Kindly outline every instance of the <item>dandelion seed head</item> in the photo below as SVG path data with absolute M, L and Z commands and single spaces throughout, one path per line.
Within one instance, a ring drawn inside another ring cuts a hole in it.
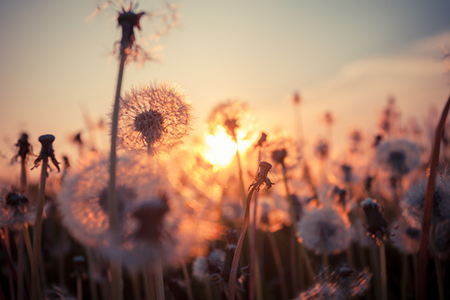
M 182 198 L 173 189 L 163 174 L 155 176 L 148 165 L 148 161 L 137 156 L 123 156 L 118 159 L 116 170 L 117 201 L 121 212 L 119 216 L 119 232 L 113 232 L 109 230 L 109 221 L 107 210 L 105 191 L 109 178 L 108 174 L 109 160 L 98 157 L 82 165 L 80 169 L 69 173 L 63 183 L 60 194 L 57 199 L 63 222 L 70 232 L 80 243 L 94 247 L 108 257 L 112 257 L 132 269 L 138 268 L 144 264 L 152 265 L 155 261 L 160 260 L 166 265 L 178 264 L 180 260 L 189 256 L 207 240 L 217 234 L 217 225 L 211 222 L 208 216 L 201 206 L 196 204 L 194 200 Z
M 228 135 L 235 141 L 236 139 L 241 140 L 247 140 L 252 139 L 255 132 L 256 122 L 253 113 L 247 104 L 234 100 L 229 100 L 216 106 L 211 112 L 207 121 L 209 135 L 215 135 L 220 127 L 225 128 Z
M 319 254 L 333 254 L 338 253 L 346 249 L 349 245 L 352 238 L 348 219 L 331 207 L 325 207 L 323 208 L 313 209 L 304 213 L 298 225 L 300 235 L 306 247 L 314 251 Z
M 214 274 L 220 274 L 225 260 L 226 254 L 225 252 L 219 249 L 215 249 L 207 256 L 203 256 L 197 257 L 194 261 L 192 268 L 194 278 L 200 281 L 207 281 L 211 280 L 211 276 Z
M 403 175 L 407 174 L 419 166 L 421 161 L 421 155 L 420 150 L 416 143 L 409 141 L 405 139 L 398 139 L 396 140 L 388 140 L 380 144 L 376 149 L 376 155 L 377 163 L 385 170 L 399 175 Z
M 177 87 L 166 82 L 161 84 L 157 83 L 146 85 L 138 89 L 133 87 L 122 99 L 119 114 L 118 132 L 119 141 L 123 147 L 130 150 L 133 149 L 145 151 L 149 151 L 153 153 L 168 153 L 174 148 L 182 144 L 192 128 L 193 115 L 192 110 L 192 104 L 187 100 L 187 96 Z
M 415 228 L 420 228 L 423 216 L 423 210 L 427 181 L 425 177 L 420 183 L 411 185 L 409 189 L 404 192 L 400 205 L 401 206 L 403 215 L 408 223 Z M 436 181 L 434 190 L 431 221 L 433 225 L 445 220 L 450 219 L 450 175 L 443 173 L 438 173 L 436 177 Z
M 402 219 L 396 221 L 392 224 L 391 228 L 391 236 L 390 238 L 394 246 L 401 252 L 405 254 L 414 254 L 418 253 L 420 246 L 420 235 L 421 231 L 419 229 L 412 227 L 402 218 Z

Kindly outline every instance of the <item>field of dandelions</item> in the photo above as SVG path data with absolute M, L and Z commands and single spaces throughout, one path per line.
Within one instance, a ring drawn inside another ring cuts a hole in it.
M 302 129 L 302 98 L 298 92 L 291 97 L 295 119 L 295 135 L 279 132 L 260 132 L 256 123 L 256 116 L 245 102 L 230 100 L 220 101 L 208 116 L 206 137 L 187 140 L 193 128 L 193 105 L 181 87 L 169 82 L 136 83 L 129 91 L 121 91 L 123 74 L 128 62 L 152 60 L 149 52 L 137 43 L 134 34 L 146 12 L 129 7 L 119 9 L 117 18 L 123 37 L 117 44 L 119 70 L 113 109 L 107 113 L 110 121 L 73 136 L 72 145 L 79 153 L 73 157 L 62 156 L 53 146 L 54 136 L 48 133 L 37 137 L 17 132 L 16 156 L 10 158 L 10 168 L 17 168 L 19 176 L 1 181 L 0 224 L 1 229 L 0 270 L 0 299 L 92 299 L 199 300 L 234 299 L 266 300 L 311 299 L 450 299 L 449 278 L 446 272 L 450 256 L 450 135 L 446 130 L 447 104 L 440 119 L 438 114 L 429 117 L 427 123 L 412 122 L 404 123 L 394 98 L 388 99 L 372 135 L 357 129 L 353 130 L 338 155 L 332 155 L 333 112 L 324 112 L 323 122 L 324 138 L 306 141 Z M 110 148 L 102 151 L 94 147 L 97 129 L 110 136 Z M 167 32 L 175 23 L 166 16 L 160 34 Z M 37 182 L 30 180 L 30 173 L 40 174 Z

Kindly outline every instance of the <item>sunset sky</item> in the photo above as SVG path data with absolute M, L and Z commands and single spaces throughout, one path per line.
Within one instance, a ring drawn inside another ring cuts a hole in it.
M 335 140 L 344 139 L 352 128 L 375 129 L 377 117 L 390 95 L 395 96 L 405 119 L 412 116 L 425 117 L 430 107 L 442 108 L 450 90 L 450 74 L 446 66 L 442 47 L 450 48 L 450 2 L 441 0 L 424 1 L 290 0 L 228 1 L 208 0 L 186 0 L 179 3 L 180 24 L 159 40 L 162 57 L 156 62 L 147 62 L 139 69 L 135 63 L 126 66 L 123 88 L 124 93 L 133 85 L 166 80 L 178 84 L 189 96 L 195 107 L 197 120 L 195 134 L 203 135 L 206 118 L 214 106 L 228 99 L 246 101 L 253 110 L 262 130 L 280 129 L 293 132 L 292 94 L 297 90 L 301 92 L 304 128 L 311 142 L 324 131 L 319 118 L 329 109 L 336 117 Z M 103 1 L 86 0 L 82 1 L 44 0 L 40 1 L 0 0 L 0 153 L 3 159 L 10 159 L 21 130 L 29 133 L 31 143 L 39 150 L 38 135 L 50 133 L 56 135 L 55 148 L 61 155 L 70 150 L 69 137 L 79 131 L 86 131 L 83 113 L 87 113 L 95 122 L 102 117 L 106 122 L 112 106 L 119 62 L 112 54 L 114 43 L 121 38 L 115 19 L 117 5 L 108 7 L 90 22 L 86 19 Z M 164 1 L 140 1 L 138 11 L 157 11 L 164 7 Z M 141 22 L 142 30 L 137 37 L 148 39 L 154 31 L 154 22 L 145 17 Z

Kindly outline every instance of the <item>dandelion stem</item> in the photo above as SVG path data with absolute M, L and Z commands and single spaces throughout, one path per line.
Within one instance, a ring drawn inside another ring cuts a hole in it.
M 282 299 L 287 300 L 288 300 L 288 296 L 286 283 L 284 275 L 283 267 L 281 258 L 276 242 L 274 235 L 271 231 L 268 231 L 268 236 L 275 262 L 276 267 L 280 281 L 280 286 L 282 294 Z
M 27 182 L 26 169 L 26 158 L 22 157 L 21 160 L 21 165 L 20 182 L 20 193 L 25 193 L 26 191 Z
M 18 232 L 18 246 L 17 244 L 18 250 L 18 256 L 17 260 L 18 260 L 17 264 L 18 268 L 17 294 L 18 300 L 23 300 L 24 294 L 24 238 L 22 232 Z
M 235 289 L 236 283 L 235 285 L 236 280 L 238 265 L 242 249 L 243 243 L 246 233 L 249 221 L 250 207 L 251 200 L 256 188 L 255 184 L 251 189 L 247 197 L 245 208 L 245 213 L 240 235 L 236 248 L 232 263 L 229 281 L 228 284 L 228 300 L 235 300 Z
M 30 263 L 32 260 L 32 256 L 33 258 L 32 251 L 32 247 L 31 240 L 28 229 L 28 225 L 25 224 L 22 229 L 22 231 L 28 256 Z
M 80 275 L 78 275 L 77 278 L 77 298 L 78 300 L 82 300 L 83 299 L 82 284 L 82 279 Z
M 381 277 L 382 291 L 382 300 L 387 300 L 388 298 L 387 285 L 387 278 L 386 261 L 385 250 L 385 246 L 384 242 L 382 242 L 379 248 L 380 256 Z
M 120 102 L 120 96 L 123 77 L 125 61 L 126 61 L 126 55 L 124 49 L 121 50 L 119 69 L 112 119 L 111 130 L 111 137 L 110 160 L 109 170 L 110 176 L 108 190 L 108 212 L 110 229 L 113 233 L 118 231 L 118 210 L 116 198 L 116 162 L 117 164 L 116 146 L 118 126 L 118 118 Z M 120 263 L 115 261 L 111 261 L 112 281 L 112 296 L 114 300 L 122 300 L 122 273 Z
M 48 157 L 44 155 L 42 161 L 39 190 L 38 195 L 38 204 L 36 214 L 35 224 L 33 238 L 33 255 L 31 269 L 32 276 L 31 277 L 32 286 L 31 287 L 31 300 L 36 300 L 39 298 L 41 293 L 39 279 L 39 269 L 40 253 L 42 233 L 42 226 L 43 212 L 45 201 L 45 187 L 47 175 L 48 161 Z
M 238 149 L 238 142 L 236 138 L 235 141 L 237 147 L 236 151 L 236 155 L 238 166 L 239 176 L 241 189 L 242 197 L 242 205 L 244 209 L 246 208 L 245 205 L 246 194 L 244 184 L 243 174 L 242 170 L 242 166 L 240 157 L 240 153 Z
M 422 231 L 421 234 L 419 256 L 418 277 L 417 281 L 416 298 L 418 300 L 425 300 L 426 296 L 426 287 L 427 279 L 426 281 L 427 272 L 428 258 L 429 236 L 434 195 L 435 181 L 439 159 L 439 155 L 441 140 L 444 132 L 445 124 L 450 107 L 450 97 L 449 97 L 444 108 L 438 125 L 436 130 L 433 150 L 430 159 L 430 165 L 427 185 L 424 202 L 423 209 Z
M 194 300 L 192 292 L 190 279 L 189 275 L 185 262 L 180 257 L 180 261 L 184 278 L 185 279 L 187 291 L 188 297 L 189 300 Z
M 408 295 L 407 296 L 408 290 L 408 278 L 409 280 L 408 271 L 408 258 L 406 254 L 402 254 L 402 263 L 401 282 L 401 298 L 402 300 L 406 300 Z
M 434 224 L 431 226 L 430 235 L 430 246 L 432 250 L 433 257 L 435 265 L 435 270 L 437 278 L 438 289 L 439 295 L 439 300 L 443 300 L 445 299 L 444 286 L 444 279 L 442 267 L 438 255 L 435 245 L 436 230 L 436 226 Z
M 98 300 L 98 296 L 96 284 L 94 278 L 94 269 L 95 271 L 94 264 L 95 259 L 94 261 L 93 249 L 88 246 L 84 248 L 87 256 L 87 260 L 89 276 L 89 282 L 90 296 L 92 300 Z
M 155 279 L 156 296 L 156 300 L 163 300 L 165 299 L 164 282 L 163 273 L 162 262 L 159 260 L 158 260 L 155 265 L 155 275 L 154 279 Z
M 155 298 L 155 292 L 154 294 L 155 287 L 152 272 L 149 270 L 144 270 L 143 273 L 144 282 L 145 298 L 147 300 L 154 300 Z

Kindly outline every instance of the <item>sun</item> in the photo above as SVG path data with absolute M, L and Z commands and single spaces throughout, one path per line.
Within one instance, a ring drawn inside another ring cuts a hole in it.
M 226 130 L 221 126 L 219 126 L 214 135 L 207 134 L 205 138 L 206 146 L 203 152 L 203 157 L 217 168 L 218 167 L 225 166 L 229 164 L 232 160 L 236 153 L 237 147 L 236 143 L 227 135 Z M 251 142 L 247 140 L 242 139 L 246 134 L 238 129 L 237 132 L 237 136 L 239 148 L 239 152 L 242 153 L 250 146 Z

